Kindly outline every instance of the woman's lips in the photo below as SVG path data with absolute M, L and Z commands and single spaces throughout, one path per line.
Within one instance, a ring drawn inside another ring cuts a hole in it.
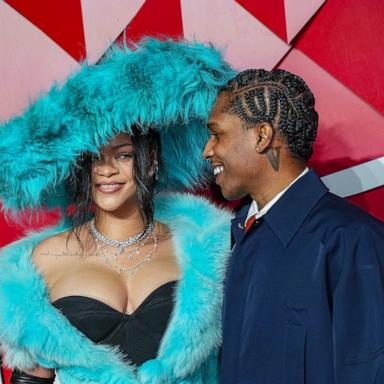
M 98 191 L 109 194 L 114 193 L 118 191 L 122 188 L 124 184 L 122 183 L 113 183 L 109 184 L 96 184 L 96 187 Z

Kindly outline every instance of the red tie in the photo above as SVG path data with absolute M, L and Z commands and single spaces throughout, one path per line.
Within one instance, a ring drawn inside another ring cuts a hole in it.
M 256 214 L 253 215 L 247 219 L 244 230 L 245 230 L 246 234 L 248 232 L 252 225 L 256 220 L 257 218 L 256 219 Z

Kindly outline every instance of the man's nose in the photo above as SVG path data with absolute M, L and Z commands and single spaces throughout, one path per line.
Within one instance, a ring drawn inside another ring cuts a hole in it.
M 206 144 L 203 151 L 203 158 L 206 160 L 208 160 L 212 158 L 214 153 L 213 149 L 213 145 L 212 138 L 210 138 Z

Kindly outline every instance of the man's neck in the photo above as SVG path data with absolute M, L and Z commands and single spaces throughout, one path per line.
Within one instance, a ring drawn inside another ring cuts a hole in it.
M 266 175 L 263 181 L 259 182 L 255 191 L 250 194 L 251 198 L 257 203 L 259 210 L 260 210 L 266 205 L 277 195 L 284 190 L 300 176 L 306 168 L 305 164 L 300 167 L 290 168 L 289 170 L 283 171 L 283 170 L 275 173 Z

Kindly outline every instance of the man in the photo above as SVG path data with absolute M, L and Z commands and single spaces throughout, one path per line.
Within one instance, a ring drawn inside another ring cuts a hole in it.
M 232 222 L 233 252 L 227 272 L 223 314 L 223 342 L 220 379 L 222 384 L 302 384 L 384 384 L 384 225 L 342 199 L 330 193 L 313 170 L 307 168 L 316 134 L 318 119 L 313 95 L 302 79 L 283 70 L 247 70 L 229 82 L 219 95 L 210 116 L 208 126 L 212 134 L 204 149 L 204 157 L 211 161 L 216 181 L 225 197 L 230 200 L 249 196 L 252 201 L 240 210 Z

